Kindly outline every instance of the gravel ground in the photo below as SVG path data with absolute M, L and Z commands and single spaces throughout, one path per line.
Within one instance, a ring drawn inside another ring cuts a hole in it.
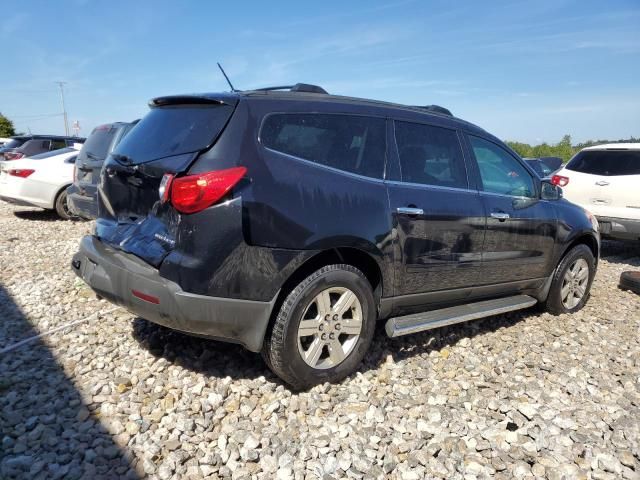
M 338 385 L 322 385 L 302 393 L 293 393 L 270 373 L 259 356 L 236 346 L 186 336 L 146 322 L 99 300 L 70 272 L 69 264 L 80 236 L 92 229 L 90 223 L 63 222 L 48 213 L 0 204 L 0 349 L 23 339 L 93 314 L 93 318 L 0 356 L 0 478 L 282 478 L 551 478 L 640 478 L 640 296 L 615 288 L 621 271 L 640 267 L 640 248 L 607 242 L 588 305 L 578 315 L 551 317 L 534 309 L 393 340 L 386 338 L 380 327 L 365 363 L 356 374 Z

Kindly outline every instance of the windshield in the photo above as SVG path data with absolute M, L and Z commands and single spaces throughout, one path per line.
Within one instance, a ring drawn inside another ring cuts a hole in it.
M 34 155 L 29 158 L 34 159 L 44 159 L 59 155 L 76 151 L 75 149 L 70 147 L 66 147 L 66 148 L 59 149 L 42 153 L 35 155 Z
M 623 149 L 619 150 L 603 150 L 581 151 L 569 162 L 566 168 L 569 170 L 590 174 L 606 176 L 640 175 L 640 151 Z
M 226 105 L 180 105 L 153 108 L 127 135 L 114 150 L 114 154 L 121 156 L 131 163 L 138 164 L 165 157 L 194 152 L 208 148 L 215 140 L 223 128 L 234 108 Z

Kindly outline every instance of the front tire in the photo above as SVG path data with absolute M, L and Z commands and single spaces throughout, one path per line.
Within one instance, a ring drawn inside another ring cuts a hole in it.
M 376 307 L 371 285 L 361 271 L 350 265 L 338 264 L 323 267 L 302 281 L 285 299 L 275 320 L 271 331 L 266 338 L 263 353 L 267 364 L 276 375 L 296 389 L 304 389 L 323 382 L 338 382 L 356 370 L 369 347 L 375 330 Z
M 596 269 L 594 256 L 590 248 L 584 244 L 580 244 L 571 249 L 563 258 L 555 271 L 547 300 L 544 305 L 547 311 L 555 315 L 566 313 L 573 313 L 582 309 L 588 299 Z

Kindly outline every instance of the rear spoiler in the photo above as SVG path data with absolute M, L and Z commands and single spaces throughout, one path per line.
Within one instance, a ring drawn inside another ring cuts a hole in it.
M 199 94 L 181 95 L 165 96 L 152 99 L 149 103 L 149 107 L 152 108 L 173 105 L 222 105 L 235 106 L 238 102 L 237 95 L 221 93 L 219 94 Z

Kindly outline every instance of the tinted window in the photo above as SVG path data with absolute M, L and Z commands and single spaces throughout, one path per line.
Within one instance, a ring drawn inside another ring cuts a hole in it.
M 12 139 L 8 142 L 6 143 L 1 147 L 6 148 L 17 148 L 24 144 L 27 140 L 25 139 Z
M 104 125 L 95 128 L 91 133 L 85 142 L 79 154 L 79 158 L 81 161 L 90 160 L 104 160 L 109 153 L 111 144 L 118 130 L 117 128 L 111 125 Z
M 120 142 L 114 150 L 115 153 L 129 157 L 131 163 L 137 164 L 169 156 L 194 152 L 208 148 L 216 139 L 233 111 L 233 107 L 226 105 L 179 105 L 153 108 Z
M 266 117 L 261 133 L 261 142 L 268 148 L 317 163 L 353 173 L 376 178 L 383 178 L 386 142 L 385 120 L 380 118 L 333 114 L 274 114 Z
M 49 150 L 50 140 L 33 139 L 26 142 L 19 149 L 27 156 L 29 156 Z
M 478 137 L 468 136 L 479 168 L 484 191 L 514 196 L 535 197 L 535 190 L 532 177 L 516 158 L 504 149 L 493 143 Z
M 403 122 L 395 122 L 395 132 L 401 167 L 401 177 L 403 181 L 422 184 L 460 188 L 468 188 L 465 165 L 459 140 L 456 132 L 450 129 L 426 125 Z
M 583 151 L 578 153 L 568 164 L 566 168 L 569 170 L 591 174 L 607 176 L 640 175 L 640 151 L 628 150 L 607 150 L 599 151 L 595 150 L 593 151 Z
M 34 159 L 44 159 L 59 155 L 66 153 L 69 153 L 75 151 L 75 149 L 67 147 L 68 148 L 64 148 L 52 151 L 49 151 L 35 155 L 30 158 Z
M 59 149 L 64 148 L 67 146 L 67 142 L 64 140 L 54 140 L 53 139 L 51 147 L 51 150 L 55 150 Z

